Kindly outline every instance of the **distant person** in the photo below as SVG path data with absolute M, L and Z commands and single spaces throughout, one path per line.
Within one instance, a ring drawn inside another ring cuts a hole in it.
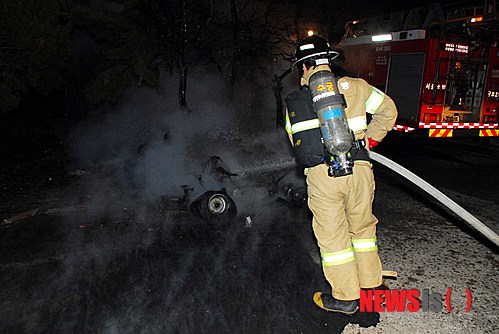
M 286 129 L 295 152 L 297 162 L 305 167 L 308 196 L 308 205 L 313 215 L 312 227 L 320 249 L 324 275 L 331 286 L 333 293 L 315 292 L 313 300 L 319 307 L 328 311 L 352 314 L 357 312 L 361 289 L 387 289 L 382 280 L 382 265 L 377 251 L 376 226 L 378 221 L 372 212 L 375 185 L 369 151 L 379 143 L 394 126 L 397 115 L 396 107 L 392 99 L 360 78 L 342 77 L 330 61 L 339 54 L 332 50 L 327 41 L 314 35 L 299 43 L 295 53 L 294 67 L 300 72 L 300 89 L 287 96 Z M 347 105 L 343 108 L 344 116 L 341 109 L 331 109 L 324 113 L 329 118 L 328 122 L 339 116 L 346 120 L 342 123 L 348 130 L 350 150 L 340 159 L 329 152 L 324 145 L 325 140 L 318 117 L 317 108 L 328 108 L 327 101 L 332 98 L 337 99 L 343 94 Z M 336 73 L 334 82 L 328 81 L 312 87 L 309 81 L 317 73 L 326 78 L 332 74 L 331 67 Z M 372 120 L 367 124 L 366 112 L 372 115 Z

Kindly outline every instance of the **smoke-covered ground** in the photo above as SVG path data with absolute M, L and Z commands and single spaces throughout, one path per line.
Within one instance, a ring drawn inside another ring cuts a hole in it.
M 117 177 L 121 160 L 117 159 L 111 166 L 97 162 L 80 167 L 79 160 L 68 166 L 64 163 L 59 141 L 54 141 L 49 148 L 30 158 L 27 167 L 20 163 L 3 167 L 3 172 L 12 176 L 23 175 L 41 184 L 32 191 L 19 194 L 12 183 L 20 186 L 23 182 L 3 177 L 2 184 L 12 190 L 10 198 L 4 197 L 4 217 L 10 217 L 9 212 L 42 206 L 40 212 L 33 217 L 1 225 L 0 246 L 2 257 L 0 264 L 2 290 L 0 294 L 0 332 L 17 333 L 62 333 L 71 332 L 124 333 L 230 333 L 321 332 L 325 328 L 339 331 L 351 321 L 366 326 L 377 322 L 377 314 L 332 317 L 317 309 L 310 301 L 311 293 L 319 286 L 326 287 L 320 268 L 310 256 L 317 252 L 310 228 L 308 212 L 304 209 L 293 210 L 278 201 L 266 201 L 265 208 L 253 208 L 251 225 L 247 224 L 244 216 L 224 224 L 210 224 L 194 217 L 188 212 L 163 208 L 160 201 L 145 199 L 140 191 L 133 197 L 126 192 L 133 186 Z M 247 163 L 234 166 L 233 171 L 254 181 L 283 175 L 272 162 L 264 163 L 257 161 L 257 157 L 269 155 L 265 146 L 276 141 L 279 133 L 274 130 L 263 137 L 265 143 L 251 159 L 241 154 Z M 252 166 L 266 175 L 249 173 Z M 87 135 L 91 137 L 91 127 L 85 127 Z M 30 148 L 37 153 L 41 146 Z M 76 165 L 80 173 L 73 174 Z M 32 166 L 45 166 L 37 170 Z M 199 170 L 204 166 L 201 159 Z

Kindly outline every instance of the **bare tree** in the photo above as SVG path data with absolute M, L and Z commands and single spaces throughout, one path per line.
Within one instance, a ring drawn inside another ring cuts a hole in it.
M 268 62 L 277 59 L 281 60 L 290 56 L 284 54 L 283 50 L 289 49 L 292 44 L 289 31 L 293 25 L 293 11 L 294 7 L 290 4 L 267 0 L 228 0 L 219 2 L 217 9 L 216 22 L 220 32 L 214 43 L 216 47 L 210 47 L 208 56 L 224 79 L 228 100 L 232 99 L 236 82 L 247 75 L 249 71 L 262 70 L 271 78 L 273 73 L 268 67 Z
M 187 102 L 187 88 L 188 70 L 191 64 L 189 57 L 192 52 L 200 52 L 206 45 L 206 37 L 213 33 L 215 27 L 211 24 L 213 13 L 213 1 L 203 2 L 188 0 L 165 1 L 159 0 L 134 0 L 132 7 L 136 9 L 142 23 L 148 30 L 146 35 L 155 41 L 160 62 L 171 72 L 177 69 L 179 76 L 178 99 L 181 108 L 189 110 Z
M 110 10 L 97 10 L 84 6 L 78 6 L 74 16 L 77 20 L 79 27 L 90 32 L 99 46 L 103 56 L 99 65 L 97 78 L 92 86 L 91 93 L 94 102 L 103 101 L 116 101 L 123 91 L 127 87 L 136 79 L 139 86 L 145 83 L 160 90 L 159 74 L 162 67 L 171 72 L 175 71 L 179 74 L 178 100 L 181 108 L 188 109 L 187 102 L 187 81 L 188 69 L 190 65 L 189 56 L 191 52 L 202 49 L 203 36 L 209 35 L 212 10 L 212 2 L 208 3 L 204 6 L 197 1 L 187 0 L 166 1 L 160 0 L 124 0 L 121 7 Z

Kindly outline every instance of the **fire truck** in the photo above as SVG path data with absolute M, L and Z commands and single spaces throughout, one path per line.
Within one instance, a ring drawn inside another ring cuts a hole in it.
M 497 33 L 499 29 L 495 1 L 485 1 L 483 7 L 478 6 L 456 9 L 445 12 L 439 4 L 416 8 L 402 13 L 397 13 L 346 23 L 345 34 L 338 48 L 344 55 L 344 67 L 353 75 L 364 79 L 393 98 L 397 106 L 399 114 L 395 129 L 404 132 L 425 132 L 431 137 L 464 137 L 475 136 L 486 137 L 499 136 L 498 118 L 499 100 L 499 50 Z

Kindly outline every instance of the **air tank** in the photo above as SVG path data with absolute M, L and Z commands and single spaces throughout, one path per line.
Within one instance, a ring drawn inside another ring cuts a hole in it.
M 348 161 L 347 153 L 351 150 L 354 139 L 353 134 L 348 126 L 344 110 L 345 106 L 345 102 L 344 98 L 339 92 L 336 79 L 332 72 L 324 70 L 313 74 L 309 80 L 309 86 L 312 96 L 313 108 L 316 113 L 320 123 L 320 128 L 325 148 L 334 158 L 333 163 L 337 166 L 333 166 L 336 171 L 335 176 L 351 174 L 352 170 L 352 163 Z

